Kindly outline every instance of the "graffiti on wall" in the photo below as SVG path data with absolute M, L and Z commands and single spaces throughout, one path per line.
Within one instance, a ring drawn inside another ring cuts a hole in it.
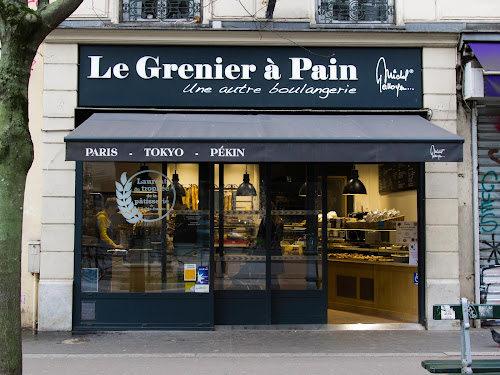
M 485 122 L 480 124 L 480 139 L 478 144 L 479 158 L 479 201 L 480 271 L 480 303 L 500 303 L 500 243 L 499 239 L 500 229 L 500 201 L 499 197 L 500 183 L 500 157 L 498 143 L 498 134 L 492 128 L 500 133 L 500 118 L 495 122 Z
M 488 170 L 482 177 L 480 189 L 481 193 L 480 197 L 481 201 L 480 212 L 480 218 L 481 232 L 485 233 L 489 233 L 495 231 L 498 227 L 498 219 L 494 212 L 494 208 L 495 198 L 493 192 L 495 188 L 495 182 L 497 182 L 499 178 L 496 172 L 492 170 Z

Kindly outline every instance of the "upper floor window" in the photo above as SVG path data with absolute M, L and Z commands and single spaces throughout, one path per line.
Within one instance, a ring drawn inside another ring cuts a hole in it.
M 359 23 L 369 22 L 386 23 L 392 23 L 394 12 L 393 0 L 318 0 L 317 21 L 320 24 L 329 24 L 338 22 Z
M 122 17 L 123 21 L 176 21 L 180 20 L 187 21 L 199 21 L 201 16 L 200 5 L 200 0 L 123 0 L 122 5 Z

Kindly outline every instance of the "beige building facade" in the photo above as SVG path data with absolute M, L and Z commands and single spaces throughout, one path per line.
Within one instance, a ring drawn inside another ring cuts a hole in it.
M 75 128 L 75 111 L 79 104 L 79 45 L 155 46 L 294 47 L 305 49 L 316 47 L 343 48 L 414 48 L 422 51 L 422 108 L 432 123 L 463 138 L 463 162 L 426 162 L 424 191 L 425 239 L 421 239 L 420 245 L 425 244 L 424 277 L 417 282 L 424 285 L 420 293 L 421 318 L 417 323 L 429 329 L 450 329 L 453 325 L 432 320 L 432 305 L 439 303 L 458 303 L 460 296 L 477 301 L 479 296 L 475 254 L 474 199 L 471 116 L 457 92 L 457 70 L 461 69 L 458 50 L 461 34 L 466 28 L 486 29 L 500 22 L 500 4 L 485 0 L 473 2 L 444 0 L 428 0 L 421 2 L 406 0 L 386 1 L 393 9 L 384 22 L 353 20 L 319 22 L 322 1 L 277 0 L 272 18 L 266 18 L 267 2 L 254 0 L 236 1 L 232 0 L 200 1 L 197 15 L 190 19 L 149 22 L 145 20 L 123 21 L 122 2 L 117 0 L 85 0 L 80 8 L 47 38 L 36 57 L 30 85 L 30 127 L 35 149 L 35 160 L 27 179 L 23 230 L 22 319 L 24 327 L 35 326 L 40 330 L 72 330 L 75 326 L 75 239 L 80 232 L 76 216 L 78 181 L 77 162 L 66 160 L 66 138 Z M 29 244 L 40 242 L 40 274 L 28 272 Z M 371 203 L 356 202 L 365 207 Z

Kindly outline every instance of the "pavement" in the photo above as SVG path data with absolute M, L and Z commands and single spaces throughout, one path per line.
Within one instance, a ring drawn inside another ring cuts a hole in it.
M 347 330 L 301 329 L 244 329 L 229 329 L 217 328 L 213 331 L 120 331 L 89 333 L 73 332 L 40 332 L 36 335 L 29 331 L 23 332 L 23 374 L 77 375 L 81 374 L 134 375 L 178 374 L 183 375 L 268 375 L 313 375 L 317 374 L 356 375 L 400 374 L 409 375 L 429 374 L 421 365 L 421 361 L 427 359 L 451 359 L 460 358 L 461 342 L 459 330 L 447 331 L 429 331 L 421 329 L 394 329 L 372 330 L 370 325 L 359 325 Z M 500 358 L 500 350 L 492 340 L 489 329 L 473 328 L 471 334 L 472 358 Z

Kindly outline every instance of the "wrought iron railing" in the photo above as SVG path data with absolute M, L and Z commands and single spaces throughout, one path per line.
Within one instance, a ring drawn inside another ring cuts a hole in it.
M 317 22 L 320 24 L 329 24 L 339 22 L 357 23 L 362 22 L 393 23 L 394 7 L 391 0 L 318 0 L 318 5 Z
M 122 0 L 122 20 L 126 22 L 129 21 L 174 21 L 178 20 L 191 21 L 199 21 L 201 18 L 201 11 L 200 0 Z

